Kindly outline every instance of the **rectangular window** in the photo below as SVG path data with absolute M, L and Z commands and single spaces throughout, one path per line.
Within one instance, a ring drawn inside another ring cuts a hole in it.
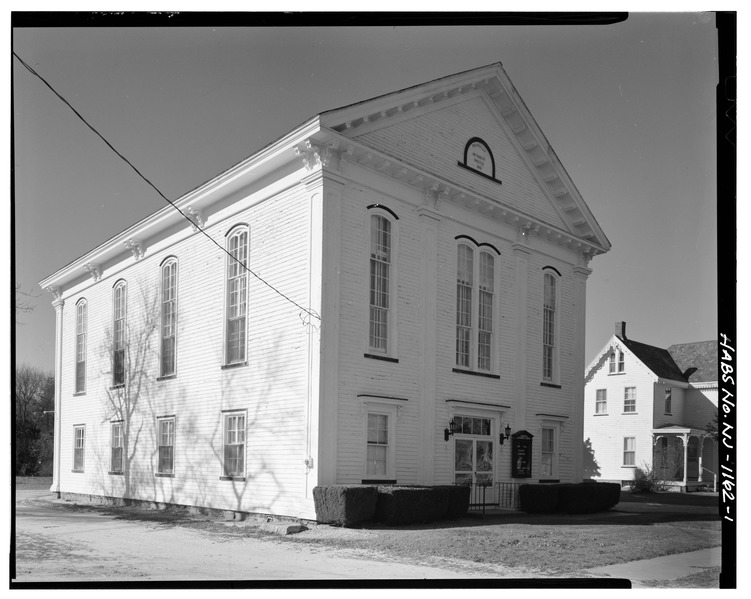
M 244 477 L 245 453 L 246 422 L 245 413 L 233 412 L 224 414 L 224 450 L 223 454 L 224 458 L 224 476 L 231 477 Z
M 388 434 L 388 415 L 368 413 L 367 418 L 367 458 L 366 474 L 369 476 L 386 477 L 387 473 L 389 441 Z
M 494 259 L 492 255 L 486 252 L 481 252 L 480 255 L 478 329 L 478 369 L 487 371 L 491 371 L 491 358 L 493 319 L 494 275 Z
M 85 435 L 85 426 L 76 426 L 74 429 L 74 445 L 73 466 L 73 470 L 76 471 L 83 472 L 84 470 Z
M 541 453 L 541 477 L 552 477 L 554 472 L 555 438 L 555 429 L 551 428 L 542 428 Z
M 369 298 L 370 308 L 369 345 L 371 349 L 385 353 L 388 349 L 389 308 L 390 300 L 391 236 L 391 222 L 383 216 L 377 215 L 372 215 L 370 229 L 371 236 L 370 251 L 370 279 Z
M 114 320 L 113 343 L 113 387 L 125 384 L 125 356 L 126 334 L 126 284 L 123 282 L 117 284 L 114 290 Z
M 624 390 L 624 412 L 627 413 L 636 412 L 636 387 L 626 387 Z
M 549 381 L 553 380 L 554 374 L 555 334 L 556 294 L 556 279 L 550 274 L 546 274 L 544 278 L 544 295 L 543 318 L 543 379 Z
M 246 328 L 247 306 L 247 278 L 248 238 L 247 230 L 241 229 L 231 235 L 228 241 L 227 282 L 227 321 L 226 360 L 227 364 L 242 363 L 246 361 Z
M 665 391 L 665 414 L 672 415 L 672 388 L 666 386 Z
M 115 422 L 111 424 L 111 458 L 110 471 L 113 473 L 123 473 L 123 426 L 122 422 Z
M 174 448 L 175 420 L 173 416 L 169 418 L 161 418 L 157 420 L 158 428 L 158 473 L 165 474 L 174 474 Z
M 610 354 L 609 359 L 609 373 L 612 374 L 616 372 L 616 359 L 615 354 L 614 352 Z
M 625 359 L 624 352 L 620 351 L 619 350 L 618 363 L 618 372 L 621 373 L 625 371 Z
M 162 265 L 161 330 L 161 363 L 160 376 L 168 376 L 175 374 L 176 323 L 177 310 L 176 293 L 177 262 L 173 259 Z
M 603 414 L 607 413 L 607 393 L 606 389 L 598 389 L 596 392 L 596 414 Z
M 623 466 L 635 466 L 636 461 L 635 458 L 635 437 L 625 437 L 623 447 Z
M 75 390 L 76 393 L 84 393 L 86 384 L 86 346 L 87 324 L 87 303 L 82 300 L 77 304 L 76 311 L 76 357 Z
M 474 267 L 473 260 L 473 250 L 464 244 L 458 246 L 457 285 L 457 310 L 456 333 L 456 365 L 469 368 L 471 364 L 471 356 L 472 306 L 472 296 Z

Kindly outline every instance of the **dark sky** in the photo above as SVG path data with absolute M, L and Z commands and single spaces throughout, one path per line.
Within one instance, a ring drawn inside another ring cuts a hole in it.
M 500 61 L 611 242 L 612 251 L 592 260 L 587 297 L 586 362 L 590 361 L 612 333 L 615 320 L 627 320 L 630 338 L 660 346 L 716 338 L 716 251 L 715 86 L 717 82 L 717 34 L 712 13 L 636 13 L 623 23 L 605 26 L 345 27 L 42 28 L 13 30 L 13 48 L 170 199 L 175 199 L 255 152 L 319 112 L 458 72 Z M 55 325 L 51 296 L 38 288 L 37 282 L 163 206 L 165 202 L 38 80 L 13 59 L 16 277 L 23 289 L 39 294 L 34 312 L 19 317 L 16 360 L 53 370 Z

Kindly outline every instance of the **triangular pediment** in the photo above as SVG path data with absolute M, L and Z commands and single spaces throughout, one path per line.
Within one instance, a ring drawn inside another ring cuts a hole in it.
M 500 64 L 500 63 L 461 73 L 321 114 L 321 124 L 346 138 L 426 173 L 434 175 L 519 213 L 530 216 L 535 222 L 550 226 L 547 235 L 562 231 L 591 245 L 597 254 L 609 250 L 610 244 Z

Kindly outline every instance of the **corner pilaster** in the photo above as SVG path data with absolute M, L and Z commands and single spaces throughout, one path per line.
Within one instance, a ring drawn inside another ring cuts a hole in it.
M 47 289 L 55 296 L 52 304 L 55 309 L 56 317 L 55 352 L 55 372 L 54 403 L 55 407 L 54 418 L 53 471 L 53 479 L 50 491 L 60 497 L 60 478 L 61 468 L 60 464 L 61 454 L 61 440 L 62 392 L 62 353 L 64 302 L 59 287 Z
M 515 314 L 516 328 L 515 375 L 516 399 L 514 407 L 514 430 L 527 430 L 527 355 L 528 351 L 527 342 L 528 294 L 528 263 L 531 250 L 526 244 L 527 231 L 520 230 L 520 241 L 511 246 L 515 262 L 515 281 L 516 297 Z
M 583 478 L 583 458 L 582 445 L 584 441 L 583 435 L 584 403 L 585 343 L 586 315 L 586 281 L 592 270 L 585 266 L 580 265 L 573 268 L 574 282 L 575 319 L 574 362 L 574 372 L 578 375 L 574 377 L 573 392 L 573 439 L 574 443 L 573 452 L 573 462 L 574 482 L 581 482 Z

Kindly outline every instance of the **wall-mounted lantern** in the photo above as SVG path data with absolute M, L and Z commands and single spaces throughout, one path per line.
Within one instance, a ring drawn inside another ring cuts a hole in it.
M 454 435 L 456 431 L 456 424 L 452 417 L 449 423 L 449 428 L 444 429 L 444 439 L 447 443 L 448 441 L 450 436 Z
M 502 446 L 504 442 L 504 440 L 509 439 L 511 433 L 511 429 L 510 425 L 507 424 L 507 425 L 504 430 L 500 432 L 499 438 L 499 442 Z

